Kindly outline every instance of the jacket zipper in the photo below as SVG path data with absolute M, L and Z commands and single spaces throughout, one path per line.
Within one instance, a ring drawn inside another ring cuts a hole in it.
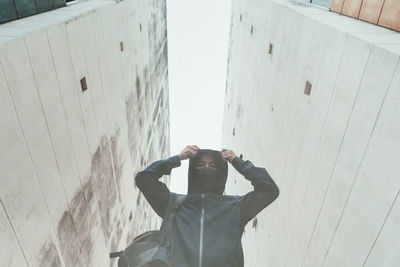
M 200 226 L 200 237 L 199 254 L 199 267 L 202 267 L 202 262 L 203 244 L 203 233 L 204 215 L 204 193 L 201 194 L 202 200 L 201 199 L 202 207 L 201 215 Z

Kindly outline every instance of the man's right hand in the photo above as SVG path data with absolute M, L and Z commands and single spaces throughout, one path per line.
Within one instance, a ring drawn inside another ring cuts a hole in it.
M 186 146 L 179 154 L 180 159 L 183 160 L 194 157 L 197 153 L 199 149 L 199 147 L 195 145 L 191 145 L 193 146 Z

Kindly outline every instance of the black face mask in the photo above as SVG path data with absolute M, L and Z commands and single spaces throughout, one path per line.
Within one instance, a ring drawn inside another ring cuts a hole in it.
M 219 183 L 218 171 L 210 168 L 203 168 L 199 169 L 194 169 L 193 172 L 192 180 L 195 184 L 197 188 L 204 192 L 211 192 L 215 191 Z
M 189 158 L 188 179 L 188 194 L 203 193 L 212 193 L 222 195 L 224 191 L 227 178 L 228 168 L 227 162 L 222 159 L 221 152 L 216 150 L 206 149 L 199 149 L 197 155 L 193 158 Z M 204 166 L 204 168 L 196 169 L 197 164 L 201 158 L 205 154 L 212 156 L 216 169 L 210 168 Z

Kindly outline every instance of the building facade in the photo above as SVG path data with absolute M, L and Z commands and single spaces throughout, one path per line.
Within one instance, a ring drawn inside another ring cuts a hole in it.
M 160 222 L 134 183 L 135 174 L 153 161 L 169 155 L 169 115 L 166 16 L 165 1 L 113 1 L 101 0 L 74 3 L 58 9 L 0 25 L 0 136 L 0 202 L 0 266 L 116 266 L 116 260 L 110 261 L 108 252 L 125 248 L 136 235 L 159 226 Z M 169 178 L 163 178 L 163 182 L 169 183 Z
M 265 167 L 280 188 L 279 198 L 265 209 L 246 227 L 243 239 L 245 266 L 350 266 L 396 266 L 400 264 L 399 250 L 400 230 L 399 167 L 400 151 L 400 69 L 399 63 L 400 49 L 400 36 L 397 32 L 365 22 L 330 12 L 301 2 L 280 0 L 265 0 L 244 1 L 234 0 L 232 4 L 230 43 L 223 132 L 223 147 L 228 147 L 260 167 Z M 227 193 L 242 195 L 254 189 L 249 182 L 237 173 L 227 180 Z

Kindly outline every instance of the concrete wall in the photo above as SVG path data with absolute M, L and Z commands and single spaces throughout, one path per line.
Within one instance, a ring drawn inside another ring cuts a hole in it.
M 134 175 L 151 161 L 169 156 L 169 110 L 167 68 L 166 1 L 154 0 L 125 0 L 120 2 L 100 0 L 74 4 L 64 8 L 5 24 L 0 26 L 0 193 L 0 266 L 113 266 L 107 256 L 110 251 L 124 248 L 134 236 L 147 230 L 157 228 L 160 222 L 134 184 Z M 80 80 L 85 76 L 88 89 L 82 92 Z M 162 178 L 169 184 L 169 178 Z
M 246 226 L 243 241 L 246 266 L 400 266 L 400 163 L 400 67 L 399 63 L 400 47 L 400 35 L 393 31 L 293 1 L 255 0 L 245 1 L 233 0 L 232 17 L 223 135 L 223 147 L 232 148 L 237 154 L 241 153 L 256 165 L 267 169 L 280 188 L 280 197 Z M 237 173 L 232 173 L 227 185 L 227 194 L 243 194 L 253 189 L 251 184 Z M 311 87 L 310 95 L 304 94 L 307 81 Z M 273 47 L 270 55 L 270 43 Z

